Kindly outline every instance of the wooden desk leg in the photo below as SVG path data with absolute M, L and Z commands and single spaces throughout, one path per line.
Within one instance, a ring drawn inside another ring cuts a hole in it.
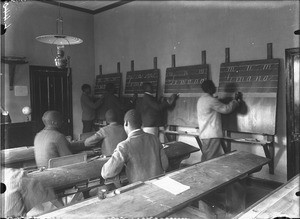
M 264 152 L 266 156 L 266 157 L 270 159 L 270 162 L 268 164 L 269 168 L 269 172 L 270 174 L 274 174 L 274 149 L 273 142 L 269 143 L 271 144 L 264 144 L 262 145 L 264 150 Z
M 195 138 L 198 144 L 202 154 L 203 154 L 202 145 L 202 143 L 199 137 L 200 136 L 195 136 Z
M 55 207 L 59 208 L 64 207 L 64 206 L 63 202 L 61 198 L 57 198 L 59 199 L 55 199 L 50 201 Z

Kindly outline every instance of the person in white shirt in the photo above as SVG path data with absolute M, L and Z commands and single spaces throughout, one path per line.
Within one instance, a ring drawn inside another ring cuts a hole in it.
M 133 183 L 139 181 L 144 181 L 156 176 L 163 174 L 167 170 L 168 166 L 168 159 L 160 142 L 157 136 L 152 134 L 146 133 L 141 129 L 142 121 L 139 113 L 133 109 L 128 111 L 125 115 L 124 120 L 124 127 L 125 131 L 128 135 L 128 138 L 118 144 L 110 159 L 103 165 L 101 172 L 102 177 L 105 179 L 114 177 L 118 175 L 121 171 L 124 166 L 125 166 L 126 173 L 129 183 Z
M 205 93 L 201 95 L 197 102 L 197 113 L 199 128 L 199 137 L 202 143 L 202 162 L 219 156 L 223 154 L 221 147 L 221 139 L 223 136 L 222 127 L 221 114 L 227 114 L 233 111 L 239 104 L 237 100 L 232 100 L 229 104 L 224 104 L 212 95 L 216 92 L 216 88 L 212 80 L 206 80 L 201 85 L 202 89 Z

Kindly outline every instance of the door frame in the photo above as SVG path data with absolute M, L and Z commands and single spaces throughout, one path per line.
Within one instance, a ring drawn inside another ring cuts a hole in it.
M 293 138 L 294 124 L 295 120 L 292 112 L 294 112 L 294 86 L 290 86 L 294 84 L 294 58 L 296 55 L 300 55 L 300 47 L 298 48 L 290 48 L 285 50 L 285 61 L 286 67 L 285 65 L 286 73 L 286 112 L 287 118 L 286 127 L 287 133 L 286 131 L 287 139 L 287 180 L 291 179 L 291 178 L 297 174 L 297 170 L 295 166 L 296 161 L 297 163 L 296 156 L 296 146 L 293 142 Z
M 72 73 L 71 68 L 67 68 L 66 70 L 67 88 L 66 92 L 67 92 L 68 107 L 67 111 L 68 135 L 72 136 L 73 138 L 73 113 L 72 94 Z M 30 70 L 29 69 L 30 87 L 30 100 L 32 108 L 33 108 L 34 104 L 35 104 L 33 94 L 34 96 L 34 87 L 33 85 L 35 82 L 34 72 Z M 34 68 L 36 67 L 45 69 L 46 73 L 49 69 L 53 69 L 56 68 L 58 72 L 63 70 L 52 66 L 43 66 L 35 65 L 31 65 L 29 66 Z M 34 109 L 32 113 L 33 115 L 34 111 Z

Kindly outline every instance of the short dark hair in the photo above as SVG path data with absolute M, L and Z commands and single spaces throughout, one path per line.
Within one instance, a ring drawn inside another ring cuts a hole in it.
M 106 122 L 110 123 L 112 122 L 116 122 L 118 121 L 118 117 L 116 113 L 113 109 L 110 109 L 106 111 L 105 116 Z
M 83 84 L 81 87 L 81 89 L 83 92 L 87 89 L 91 89 L 91 86 L 88 84 Z
M 63 122 L 63 116 L 59 111 L 49 110 L 51 111 L 46 111 L 43 115 L 42 120 L 46 128 L 47 127 L 51 127 L 60 128 L 62 126 Z
M 128 111 L 127 111 L 124 117 L 124 123 L 129 122 L 133 128 L 137 128 L 135 129 L 141 128 L 142 124 L 141 116 L 140 115 L 137 110 L 133 109 L 132 109 Z
M 216 88 L 212 80 L 205 80 L 201 85 L 202 90 L 206 93 L 210 93 L 211 94 L 215 93 Z

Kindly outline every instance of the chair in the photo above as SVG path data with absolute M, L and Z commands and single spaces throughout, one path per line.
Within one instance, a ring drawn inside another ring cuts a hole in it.
M 53 158 L 49 160 L 48 164 L 48 168 L 52 168 L 64 166 L 79 163 L 88 161 L 87 160 L 87 154 L 85 153 L 81 153 L 77 154 L 71 155 L 66 156 Z

